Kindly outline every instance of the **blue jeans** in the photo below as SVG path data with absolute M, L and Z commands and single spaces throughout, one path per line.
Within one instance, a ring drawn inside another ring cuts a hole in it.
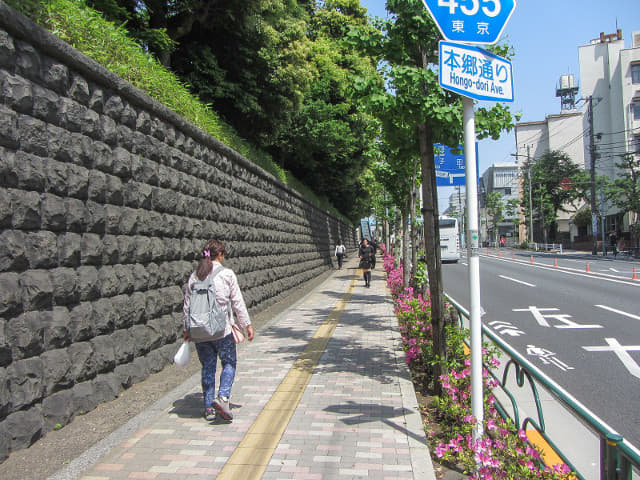
M 229 398 L 235 375 L 237 359 L 236 354 L 236 346 L 232 333 L 220 339 L 204 342 L 199 342 L 195 344 L 199 359 L 202 365 L 202 387 L 204 399 L 204 407 L 207 408 L 211 407 L 215 398 L 215 378 L 217 362 L 217 357 L 220 357 L 222 368 L 218 396 Z

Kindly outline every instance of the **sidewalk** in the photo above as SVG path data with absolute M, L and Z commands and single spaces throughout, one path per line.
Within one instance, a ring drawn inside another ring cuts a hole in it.
M 393 308 L 381 264 L 373 272 L 372 288 L 365 288 L 354 259 L 349 259 L 342 271 L 337 271 L 312 292 L 258 330 L 255 341 L 239 345 L 237 374 L 232 393 L 233 423 L 206 422 L 202 417 L 202 398 L 198 373 L 49 479 L 53 480 L 76 479 L 86 480 L 232 478 L 245 480 L 254 479 L 407 479 L 436 480 L 414 391 L 405 361 Z

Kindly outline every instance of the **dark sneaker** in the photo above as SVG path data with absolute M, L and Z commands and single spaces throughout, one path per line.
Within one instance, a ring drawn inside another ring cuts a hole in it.
M 233 418 L 230 407 L 228 398 L 218 397 L 218 399 L 214 401 L 213 406 L 220 417 L 225 420 L 232 420 Z
M 216 417 L 216 412 L 213 407 L 212 409 L 211 407 L 205 409 L 204 416 L 205 420 L 210 421 L 214 421 Z

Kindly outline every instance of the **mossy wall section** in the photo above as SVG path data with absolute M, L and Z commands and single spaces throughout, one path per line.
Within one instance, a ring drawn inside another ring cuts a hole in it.
M 57 425 L 65 425 L 77 415 L 117 396 L 124 389 L 163 368 L 172 359 L 181 328 L 183 288 L 206 239 L 221 238 L 228 248 L 226 265 L 236 272 L 250 312 L 261 310 L 332 267 L 333 253 L 338 237 L 355 249 L 355 229 L 316 207 L 263 170 L 0 2 L 0 459 L 31 444 Z

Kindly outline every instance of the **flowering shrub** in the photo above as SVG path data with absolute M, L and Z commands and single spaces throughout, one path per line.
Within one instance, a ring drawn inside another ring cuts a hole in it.
M 487 370 L 483 370 L 484 386 L 484 435 L 475 442 L 472 435 L 477 421 L 471 412 L 470 385 L 470 359 L 463 353 L 462 340 L 468 334 L 460 328 L 449 326 L 447 332 L 447 344 L 448 358 L 445 366 L 448 373 L 440 378 L 444 393 L 436 402 L 438 420 L 443 430 L 438 436 L 438 442 L 434 450 L 435 455 L 442 460 L 462 465 L 472 474 L 470 479 L 532 479 L 555 480 L 571 478 L 570 469 L 565 465 L 545 467 L 539 453 L 530 445 L 524 431 L 516 429 L 509 419 L 503 419 L 495 407 L 495 398 L 491 392 L 498 384 L 489 374 Z M 383 245 L 384 259 L 384 268 L 388 275 L 387 282 L 393 296 L 396 314 L 398 318 L 407 363 L 414 373 L 430 374 L 436 359 L 433 354 L 432 347 L 431 300 L 415 294 L 412 288 L 404 288 L 402 282 L 403 277 L 402 264 L 396 265 L 395 258 L 387 253 Z M 491 349 L 487 348 L 483 350 L 483 363 L 497 367 L 500 363 Z

